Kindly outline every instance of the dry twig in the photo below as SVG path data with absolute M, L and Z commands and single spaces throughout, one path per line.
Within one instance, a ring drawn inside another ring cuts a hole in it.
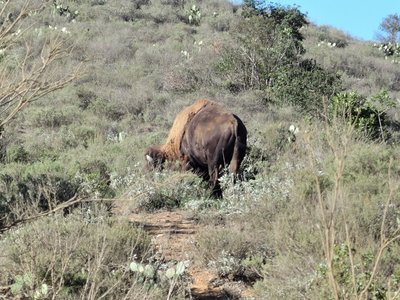
M 23 36 L 31 27 L 31 25 L 21 25 L 22 21 L 25 17 L 29 17 L 30 12 L 40 9 L 31 6 L 31 0 L 26 0 L 19 10 L 17 16 L 13 18 L 8 17 L 7 12 L 9 8 L 10 0 L 8 0 L 3 5 L 0 11 L 0 19 L 2 16 L 5 20 L 0 26 L 0 51 L 3 53 L 11 53 L 25 47 L 25 55 L 21 57 L 16 67 L 11 68 L 4 62 L 0 64 L 0 129 L 8 123 L 28 104 L 41 98 L 48 93 L 61 89 L 82 75 L 82 63 L 78 63 L 72 70 L 66 72 L 61 76 L 53 76 L 51 72 L 56 63 L 65 59 L 71 54 L 73 47 L 69 45 L 68 38 L 61 33 L 53 37 L 49 37 L 43 42 L 39 57 L 33 57 L 33 50 L 30 44 Z

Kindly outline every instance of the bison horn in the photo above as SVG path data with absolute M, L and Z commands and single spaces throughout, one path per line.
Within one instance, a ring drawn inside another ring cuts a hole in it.
M 154 159 L 150 156 L 147 154 L 146 155 L 146 159 L 149 163 L 153 163 L 154 161 Z

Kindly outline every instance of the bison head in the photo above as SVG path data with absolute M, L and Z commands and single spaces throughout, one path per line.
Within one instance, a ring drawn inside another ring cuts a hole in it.
M 145 154 L 147 165 L 152 168 L 160 168 L 166 160 L 166 155 L 159 147 L 155 146 L 148 148 Z

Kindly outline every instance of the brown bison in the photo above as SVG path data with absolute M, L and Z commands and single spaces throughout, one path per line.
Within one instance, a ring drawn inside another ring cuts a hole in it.
M 179 161 L 184 170 L 192 170 L 202 176 L 209 184 L 215 196 L 221 196 L 221 190 L 218 180 L 220 174 L 223 168 L 229 165 L 229 170 L 236 175 L 246 152 L 247 135 L 247 131 L 241 120 L 235 115 L 229 112 L 221 105 L 208 100 L 200 99 L 193 104 L 185 108 L 177 115 L 165 144 L 163 145 L 150 147 L 146 152 L 146 158 L 149 164 L 154 167 L 160 166 L 167 161 Z

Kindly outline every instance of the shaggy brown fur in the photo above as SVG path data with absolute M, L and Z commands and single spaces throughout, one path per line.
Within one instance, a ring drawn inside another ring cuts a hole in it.
M 196 102 L 189 106 L 184 108 L 181 112 L 179 112 L 175 119 L 165 143 L 166 144 L 151 147 L 146 151 L 146 155 L 148 155 L 154 159 L 153 166 L 159 165 L 167 161 L 175 161 L 181 158 L 180 146 L 186 125 L 195 115 L 201 109 L 208 105 L 218 105 L 218 104 L 209 100 L 204 99 L 200 99 L 196 101 Z
M 242 121 L 235 115 L 229 112 L 223 107 L 219 105 L 207 105 L 194 116 L 186 126 L 181 144 L 180 151 L 182 155 L 182 163 L 184 163 L 185 169 L 190 169 L 202 176 L 204 180 L 208 181 L 214 196 L 221 197 L 222 191 L 218 180 L 224 167 L 228 166 L 235 179 L 246 152 L 247 138 L 247 131 Z
M 183 109 L 177 116 L 172 126 L 165 144 L 151 147 L 146 152 L 146 158 L 148 162 L 148 166 L 157 167 L 162 167 L 165 161 L 173 162 L 178 161 L 183 170 L 191 170 L 203 177 L 204 180 L 208 181 L 214 196 L 221 197 L 222 192 L 218 179 L 224 167 L 228 165 L 231 172 L 236 175 L 246 152 L 247 136 L 247 131 L 245 126 L 237 116 L 229 112 L 222 106 L 217 103 L 204 99 L 200 99 L 190 106 Z

